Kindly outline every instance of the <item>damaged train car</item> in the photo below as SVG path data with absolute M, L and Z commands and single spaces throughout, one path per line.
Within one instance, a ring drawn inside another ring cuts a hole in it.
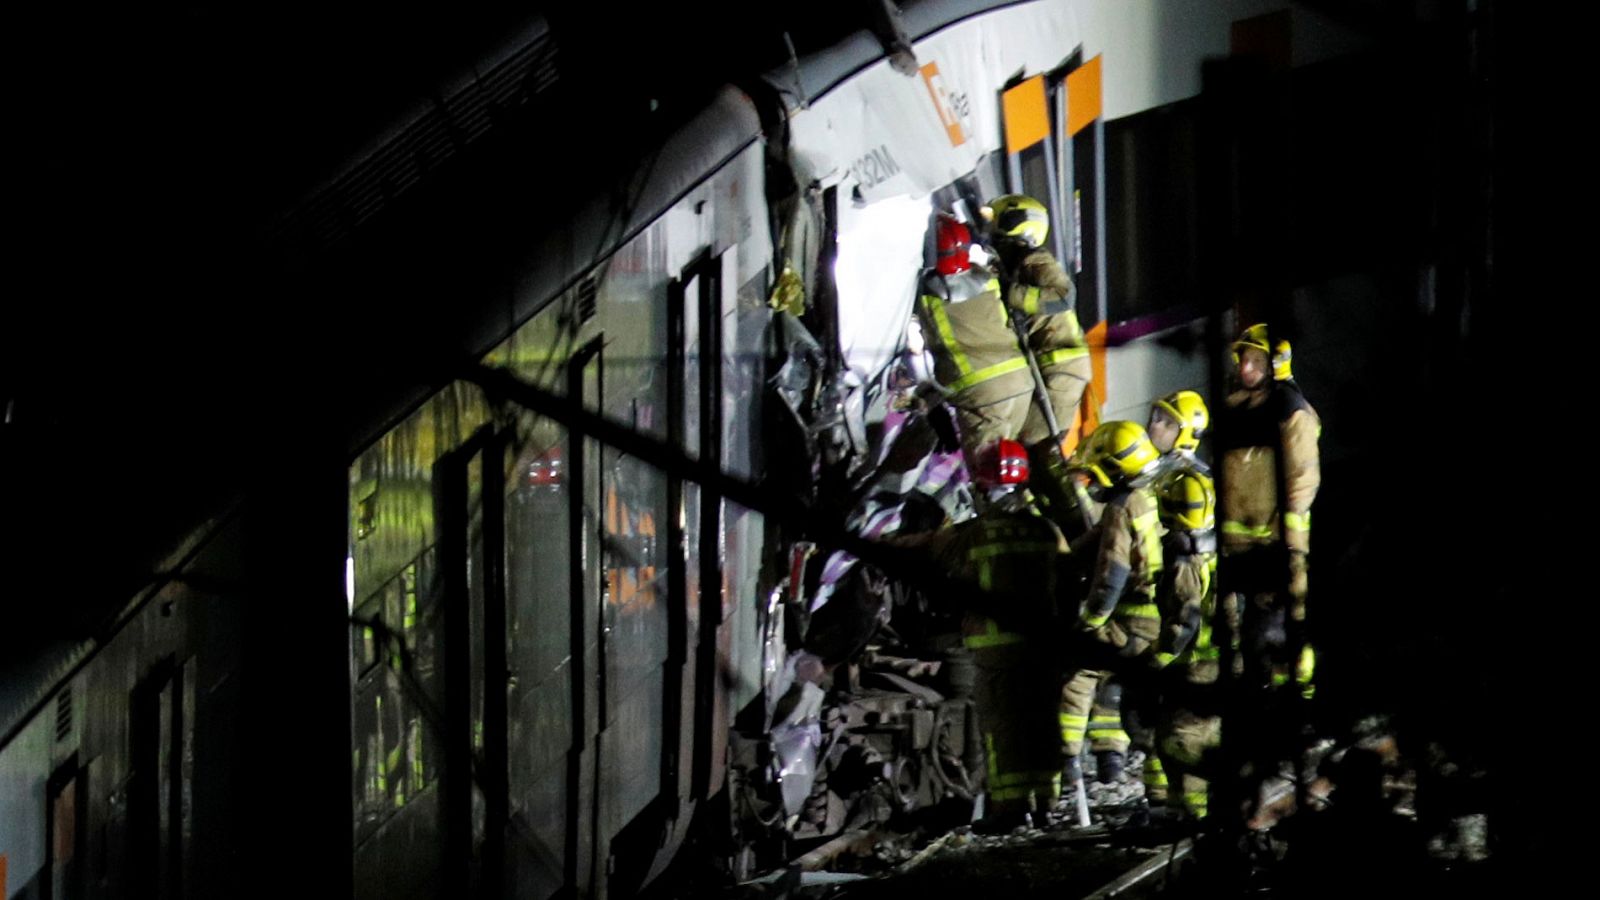
M 691 839 L 745 877 L 846 832 L 897 821 L 968 822 L 983 764 L 970 701 L 971 667 L 938 638 L 950 611 L 841 546 L 840 535 L 869 540 L 970 517 L 969 483 L 911 321 L 916 281 L 930 259 L 932 217 L 1010 190 L 1049 199 L 1055 252 L 1074 276 L 1096 376 L 1078 428 L 1205 377 L 1204 361 L 1129 331 L 1188 325 L 1198 311 L 1109 309 L 1117 260 L 1107 215 L 1109 122 L 1194 96 L 1202 57 L 1227 52 L 1232 24 L 1274 7 L 1241 0 L 1159 23 L 1109 2 L 944 0 L 905 5 L 894 41 L 868 31 L 720 95 L 623 178 L 627 202 L 599 201 L 542 231 L 538 247 L 518 247 L 517 291 L 488 323 L 475 361 L 366 444 L 348 467 L 349 682 L 350 742 L 353 877 L 358 897 L 436 896 L 472 886 L 488 895 L 634 894 L 659 877 Z M 65 895 L 150 878 L 193 897 L 226 882 L 218 800 L 190 786 L 239 761 L 204 736 L 235 721 L 235 633 L 250 613 L 231 603 L 172 602 L 211 588 L 179 577 L 137 601 L 113 638 L 50 673 L 4 734 L 3 897 Z M 201 535 L 175 571 L 227 557 L 228 527 Z M 1119 131 L 1117 148 L 1168 134 Z M 136 876 L 105 875 L 132 858 Z

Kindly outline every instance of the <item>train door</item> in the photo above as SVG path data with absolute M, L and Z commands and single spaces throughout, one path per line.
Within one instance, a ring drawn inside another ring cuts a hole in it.
M 580 556 L 572 548 L 583 546 L 583 491 L 575 487 L 588 479 L 568 429 L 546 418 L 531 416 L 521 428 L 517 445 L 506 447 L 510 461 L 505 514 L 507 689 L 508 716 L 506 742 L 508 802 L 504 836 L 506 893 L 510 896 L 548 898 L 570 884 L 580 865 L 574 848 L 578 831 L 568 823 L 578 818 L 583 803 L 580 713 L 586 696 L 582 677 L 584 641 L 582 591 L 574 588 L 585 583 Z
M 516 895 L 543 897 L 564 888 L 596 896 L 632 893 L 671 859 L 698 805 L 721 787 L 726 703 L 718 698 L 719 625 L 723 620 L 723 503 L 719 493 L 570 428 L 525 409 L 520 414 L 509 504 L 507 552 L 512 674 L 510 734 L 512 821 L 507 850 Z M 667 284 L 666 298 L 619 289 L 598 303 L 599 334 L 568 355 L 560 379 L 545 378 L 543 387 L 580 402 L 584 412 L 624 426 L 634 434 L 668 443 L 690 459 L 718 467 L 724 451 L 720 328 L 725 302 L 721 258 L 704 253 Z
M 488 423 L 458 437 L 460 424 L 482 419 L 467 390 L 451 388 L 397 433 L 402 437 L 382 448 L 387 466 L 370 501 L 357 500 L 355 536 L 370 568 L 387 574 L 384 581 L 353 606 L 352 659 L 354 667 L 353 750 L 355 773 L 355 875 L 358 896 L 422 896 L 474 891 L 497 894 L 502 880 L 506 815 L 508 669 L 505 574 L 505 445 L 502 431 Z M 436 457 L 439 444 L 453 448 Z
M 506 551 L 506 438 L 502 431 L 488 423 L 435 464 L 433 473 L 438 591 L 441 633 L 441 767 L 439 781 L 442 884 L 457 889 L 465 886 L 482 896 L 500 896 L 504 892 L 510 778 L 508 709 L 512 679 L 508 637 Z
M 1087 329 L 1106 320 L 1105 256 L 1104 125 L 1101 115 L 1100 57 L 1083 62 L 1079 53 L 1058 71 L 1022 80 L 1003 91 L 1001 107 L 1005 118 L 1006 189 L 1044 199 L 1051 215 L 1051 250 L 1073 277 L 1079 292 L 1079 315 Z
M 688 593 L 694 638 L 694 761 L 690 796 L 701 802 L 716 793 L 722 785 L 721 755 L 727 741 L 727 715 L 723 692 L 718 690 L 719 627 L 724 619 L 723 506 L 721 494 L 710 484 L 692 484 L 690 510 L 694 529 L 686 536 L 694 551 L 685 568 L 695 573 L 695 582 Z M 686 389 L 698 393 L 686 439 L 698 443 L 696 458 L 707 471 L 723 472 L 724 401 L 722 379 L 722 332 L 723 318 L 721 258 L 706 257 L 687 271 L 686 308 L 691 297 L 697 306 L 696 331 L 686 333 Z
M 1104 361 L 1107 315 L 1105 172 L 1105 143 L 1101 101 L 1101 69 L 1098 55 L 1084 63 L 1079 51 L 1060 69 L 1019 81 L 1002 92 L 1007 190 L 1043 199 L 1051 216 L 1049 248 L 1073 279 L 1077 292 L 1077 313 L 1088 336 L 1095 376 L 1075 422 L 1060 422 L 1069 432 L 1069 444 L 1097 423 L 1105 393 Z
M 84 832 L 87 795 L 87 770 L 79 767 L 78 758 L 75 754 L 53 772 L 46 785 L 46 856 L 45 877 L 41 879 L 39 897 L 45 900 L 83 896 L 86 867 Z
M 514 435 L 495 442 L 494 456 L 512 480 L 482 484 L 485 499 L 497 492 L 505 501 L 497 511 L 484 503 L 484 523 L 499 515 L 506 525 L 495 541 L 486 541 L 480 555 L 488 559 L 494 542 L 504 563 L 501 597 L 484 605 L 484 636 L 489 685 L 504 684 L 504 728 L 487 728 L 485 757 L 494 760 L 496 778 L 503 770 L 506 802 L 489 810 L 484 877 L 485 895 L 548 897 L 567 891 L 591 895 L 597 877 L 603 828 L 600 785 L 617 775 L 605 764 L 610 749 L 603 723 L 614 680 L 610 673 L 617 622 L 607 603 L 607 591 L 617 590 L 616 548 L 608 546 L 607 516 L 618 516 L 615 497 L 607 510 L 606 452 L 595 439 L 540 416 L 527 415 Z M 604 398 L 605 340 L 598 335 L 565 359 L 562 394 L 597 412 Z M 635 733 L 616 737 L 637 742 L 645 736 Z M 498 672 L 497 653 L 507 662 L 504 672 Z
M 127 831 L 130 896 L 166 899 L 185 896 L 192 832 L 190 816 L 192 741 L 194 713 L 194 662 L 180 665 L 169 659 L 156 666 L 132 691 L 129 723 L 130 771 L 127 786 Z M 82 780 L 73 766 L 60 769 L 52 782 L 51 823 L 53 864 L 60 862 L 55 878 L 75 879 L 74 846 L 81 846 L 74 803 L 81 805 Z M 70 888 L 60 885 L 66 892 L 51 896 L 72 896 Z

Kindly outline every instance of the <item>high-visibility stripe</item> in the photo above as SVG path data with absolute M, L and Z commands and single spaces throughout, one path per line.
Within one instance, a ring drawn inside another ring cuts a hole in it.
M 1222 530 L 1225 534 L 1248 537 L 1267 538 L 1272 538 L 1272 528 L 1268 526 L 1250 526 L 1239 522 L 1227 521 L 1223 523 Z
M 986 544 L 972 548 L 968 553 L 969 560 L 976 561 L 989 559 L 999 556 L 1015 553 L 1050 553 L 1058 550 L 1058 544 L 1054 542 L 1038 541 L 1011 541 Z
M 1291 512 L 1285 512 L 1283 516 L 1283 520 L 1286 527 L 1291 530 L 1302 532 L 1307 532 L 1310 530 L 1311 516 L 1309 512 L 1303 514 Z
M 972 386 L 1014 371 L 1025 369 L 1027 365 L 1026 360 L 1020 356 L 974 371 L 968 372 L 946 387 L 953 392 L 958 392 Z M 964 371 L 967 365 L 963 354 L 961 367 Z
M 958 372 L 964 376 L 971 372 L 971 365 L 963 349 L 955 337 L 952 326 L 942 300 L 932 295 L 924 295 L 923 303 L 933 321 L 941 342 L 949 353 Z
M 1021 634 L 1005 632 L 992 633 L 994 634 L 971 635 L 963 638 L 963 645 L 969 649 L 977 649 L 1021 643 L 1025 641 L 1025 637 Z
M 1026 368 L 1027 361 L 1019 356 L 973 371 L 971 362 L 956 337 L 943 301 L 934 295 L 923 295 L 923 303 L 933 321 L 940 340 L 950 355 L 959 377 L 946 387 L 952 391 L 960 391 L 993 378 Z
M 410 738 L 410 750 L 413 785 L 413 790 L 419 792 L 425 784 L 425 777 L 421 731 L 420 721 L 413 720 Z
M 1153 583 L 1157 580 L 1163 563 L 1159 514 L 1155 509 L 1134 517 L 1132 521 L 1133 530 L 1142 542 L 1146 580 Z
M 1028 781 L 1017 785 L 990 789 L 988 793 L 991 800 L 1002 800 L 1025 799 L 1042 794 L 1048 799 L 1054 799 L 1060 795 L 1060 773 L 1038 773 L 1027 773 Z
M 1037 355 L 1037 360 L 1041 367 L 1047 366 L 1089 356 L 1090 350 L 1086 347 L 1067 347 L 1053 350 Z
M 1023 785 L 1031 787 L 1041 787 L 1059 783 L 1060 772 L 1053 770 L 1032 770 L 1023 772 L 999 773 L 994 776 L 990 783 L 990 788 L 1007 788 Z
M 1296 668 L 1296 679 L 1302 683 L 1310 682 L 1315 672 L 1316 654 L 1311 645 L 1307 644 L 1301 650 Z
M 1143 618 L 1160 619 L 1160 606 L 1153 603 L 1118 603 L 1114 614 L 1120 618 Z
M 1045 793 L 1052 797 L 1059 794 L 1060 772 L 1054 771 L 1000 772 L 998 766 L 998 759 L 994 746 L 993 733 L 987 733 L 983 735 L 986 754 L 987 786 L 990 799 L 1001 800 L 1023 798 L 1035 793 Z
M 1035 286 L 1029 286 L 1024 290 L 1022 304 L 1023 313 L 1029 316 L 1037 315 L 1039 310 L 1039 300 L 1041 293 L 1040 287 Z

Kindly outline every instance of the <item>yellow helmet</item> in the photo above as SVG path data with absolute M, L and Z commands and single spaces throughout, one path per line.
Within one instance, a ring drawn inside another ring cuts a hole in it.
M 1244 349 L 1256 349 L 1269 356 L 1272 354 L 1267 324 L 1259 323 L 1248 327 L 1232 345 L 1232 350 L 1236 361 Z
M 1270 340 L 1268 326 L 1262 322 L 1247 328 L 1232 345 L 1234 364 L 1238 365 L 1240 353 L 1247 348 L 1259 350 L 1269 358 L 1274 380 L 1283 381 L 1292 379 L 1292 350 L 1289 340 L 1278 340 L 1275 344 Z
M 1155 400 L 1153 406 L 1171 416 L 1181 427 L 1174 445 L 1175 449 L 1193 451 L 1198 448 L 1200 438 L 1209 425 L 1209 412 L 1202 397 L 1195 391 L 1181 390 Z
M 1206 530 L 1214 527 L 1215 504 L 1215 492 L 1213 482 L 1210 477 L 1191 470 L 1180 470 L 1164 480 L 1159 490 L 1160 515 L 1162 520 L 1170 529 L 1193 531 Z
M 995 240 L 1009 241 L 1031 248 L 1042 247 L 1049 233 L 1049 217 L 1047 208 L 1036 199 L 1021 194 L 1009 194 L 996 197 L 987 204 L 988 213 L 986 217 L 990 222 L 991 232 Z
M 1159 465 L 1160 455 L 1142 425 L 1127 421 L 1112 421 L 1101 424 L 1075 452 L 1072 467 L 1087 473 L 1103 488 L 1129 482 L 1154 471 Z

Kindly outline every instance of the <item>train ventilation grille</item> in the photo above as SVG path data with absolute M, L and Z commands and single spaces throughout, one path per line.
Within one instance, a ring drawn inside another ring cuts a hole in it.
M 72 703 L 71 691 L 70 688 L 57 696 L 55 738 L 57 742 L 65 741 L 71 734 L 73 726 Z
M 598 283 L 595 277 L 591 276 L 586 278 L 580 283 L 578 291 L 577 315 L 579 324 L 586 323 L 595 318 L 597 311 Z
M 529 119 L 542 109 L 557 79 L 557 48 L 551 32 L 546 28 L 509 56 L 484 68 L 476 68 L 390 130 L 382 143 L 284 216 L 267 231 L 270 241 L 294 252 L 317 252 L 342 242 L 374 216 L 488 134 L 512 122 Z

